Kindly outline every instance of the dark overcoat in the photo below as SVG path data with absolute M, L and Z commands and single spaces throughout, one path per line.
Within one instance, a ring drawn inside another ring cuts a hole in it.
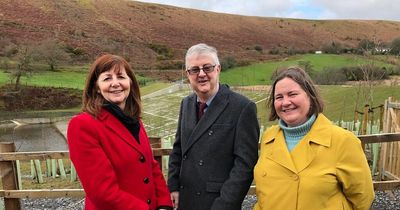
M 168 185 L 171 192 L 179 190 L 179 210 L 240 210 L 242 202 L 253 179 L 253 169 L 258 157 L 259 126 L 256 114 L 256 104 L 245 97 L 230 90 L 227 85 L 220 85 L 219 90 L 202 118 L 197 123 L 196 110 L 197 99 L 195 93 L 182 99 L 176 138 L 169 161 L 169 174 Z

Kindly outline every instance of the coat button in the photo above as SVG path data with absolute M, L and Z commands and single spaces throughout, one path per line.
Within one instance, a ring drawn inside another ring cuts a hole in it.
M 181 184 L 180 189 L 184 189 L 184 186 L 182 185 Z
M 150 183 L 149 182 L 149 178 L 147 177 L 145 178 L 144 178 L 143 182 L 146 184 Z
M 145 157 L 143 156 L 141 156 L 139 160 L 140 162 L 144 163 L 145 161 Z
M 264 172 L 262 173 L 262 177 L 265 177 L 267 174 L 268 173 Z
M 199 196 L 201 195 L 201 192 L 196 192 L 196 195 Z
M 201 166 L 205 165 L 204 164 L 204 161 L 202 160 L 200 160 L 198 164 Z
M 147 204 L 151 204 L 151 200 L 149 199 L 147 199 Z
M 187 159 L 187 155 L 184 155 L 183 158 L 183 160 L 186 160 Z
M 297 175 L 293 175 L 292 177 L 296 182 L 299 178 L 299 176 Z
M 213 133 L 213 131 L 211 129 L 208 134 L 210 137 Z

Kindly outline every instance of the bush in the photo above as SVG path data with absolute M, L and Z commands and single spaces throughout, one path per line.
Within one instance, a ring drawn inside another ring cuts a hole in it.
M 164 70 L 169 69 L 182 69 L 184 65 L 184 62 L 181 60 L 162 60 L 157 62 L 156 67 L 158 69 Z
M 164 45 L 160 44 L 151 43 L 147 45 L 148 47 L 158 54 L 157 59 L 160 60 L 165 60 L 173 58 L 173 50 L 170 48 Z
M 342 69 L 338 68 L 324 68 L 323 70 L 315 74 L 313 78 L 316 83 L 316 84 L 325 85 L 335 85 L 342 84 L 347 81 L 346 75 L 344 73 Z
M 222 60 L 220 61 L 221 67 L 222 69 L 227 70 L 233 68 L 237 66 L 237 63 L 235 58 L 231 56 L 229 56 L 222 58 Z
M 278 55 L 280 53 L 279 49 L 274 47 L 275 48 L 272 48 L 269 52 L 269 54 L 274 55 Z
M 2 50 L 4 51 L 4 55 L 7 57 L 11 57 L 15 56 L 18 52 L 18 46 L 12 43 L 8 45 Z
M 338 43 L 332 42 L 332 43 L 324 45 L 322 48 L 322 49 L 325 53 L 332 54 L 340 54 L 342 51 L 342 47 L 340 43 Z
M 296 55 L 297 54 L 297 50 L 291 47 L 287 49 L 286 54 L 289 55 Z
M 390 53 L 394 55 L 400 55 L 400 37 L 395 39 L 394 39 L 391 44 L 391 48 Z
M 353 67 L 343 67 L 342 70 L 348 80 L 352 81 L 369 80 L 374 80 L 387 79 L 388 77 L 388 73 L 385 68 L 380 68 L 374 65 L 370 64 L 365 65 Z
M 393 67 L 389 67 L 389 70 L 388 68 L 387 73 L 390 75 L 394 75 L 392 76 L 396 75 L 396 76 L 400 75 L 400 65 L 397 65 Z
M 261 53 L 263 50 L 263 49 L 260 45 L 256 45 L 254 48 L 255 50 Z

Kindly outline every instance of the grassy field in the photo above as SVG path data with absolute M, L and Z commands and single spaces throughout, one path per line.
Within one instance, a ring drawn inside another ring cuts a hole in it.
M 30 75 L 32 76 L 21 76 L 21 84 L 26 85 L 35 86 L 56 87 L 71 88 L 78 89 L 82 90 L 86 79 L 88 66 L 65 66 L 60 67 L 58 71 L 47 71 L 40 65 L 35 65 L 35 72 Z M 0 70 L 0 86 L 5 84 L 10 83 L 10 74 Z M 149 81 L 151 79 L 136 75 L 138 81 L 141 80 L 145 80 Z
M 382 62 L 390 59 L 380 56 L 367 59 L 366 57 L 350 55 L 307 54 L 303 55 L 294 56 L 282 61 L 274 61 L 250 65 L 250 66 L 231 69 L 221 74 L 221 82 L 226 83 L 232 86 L 237 85 L 260 85 L 270 84 L 270 78 L 273 71 L 280 67 L 298 64 L 299 61 L 310 61 L 316 71 L 319 71 L 327 66 L 334 67 L 351 66 L 374 62 L 373 63 L 380 66 L 388 66 L 389 64 Z M 356 87 L 342 86 L 321 86 L 322 95 L 326 103 L 325 114 L 333 120 L 352 120 L 354 116 L 355 105 L 357 100 L 356 95 L 359 95 L 357 110 L 361 111 L 367 100 L 363 98 L 365 94 Z M 41 73 L 37 73 L 30 77 L 22 77 L 22 83 L 30 85 L 75 88 L 82 90 L 87 72 L 88 65 L 80 66 L 61 66 L 59 71 L 55 72 L 45 71 L 46 65 L 37 65 L 36 67 L 42 70 Z M 178 114 L 179 103 L 182 98 L 190 93 L 190 89 L 185 91 L 168 94 L 150 99 L 144 100 L 144 108 L 145 110 L 144 119 L 154 123 L 149 123 L 149 130 L 151 133 L 164 125 L 168 125 L 170 123 L 160 120 L 165 118 L 176 119 Z M 400 98 L 400 91 L 394 91 L 397 87 L 382 86 L 374 87 L 372 107 L 383 103 L 386 98 L 390 96 Z M 266 120 L 267 114 L 265 103 L 265 99 L 268 93 L 253 93 L 246 90 L 243 94 L 257 101 L 260 122 L 264 125 L 272 124 Z M 163 82 L 151 82 L 141 88 L 141 94 L 142 96 L 167 87 L 171 85 Z M 9 82 L 9 75 L 0 70 L 0 85 Z M 175 130 L 167 128 L 168 131 L 160 131 L 163 136 L 172 136 L 170 130 Z M 170 126 L 172 128 L 177 125 L 174 124 Z M 79 107 L 72 109 L 79 110 Z
M 277 69 L 293 65 L 298 65 L 298 61 L 309 61 L 313 65 L 313 69 L 318 72 L 327 67 L 334 67 L 355 66 L 359 65 L 372 63 L 378 66 L 383 66 L 387 67 L 391 65 L 379 60 L 371 59 L 367 59 L 366 57 L 351 55 L 341 55 L 319 54 L 307 54 L 305 55 L 300 55 L 291 57 L 288 59 L 280 61 L 271 61 L 263 63 L 253 64 L 249 66 L 239 67 L 227 70 L 227 71 L 222 70 L 221 76 L 220 80 L 225 83 L 232 85 L 267 85 L 271 83 L 270 79 L 273 72 Z

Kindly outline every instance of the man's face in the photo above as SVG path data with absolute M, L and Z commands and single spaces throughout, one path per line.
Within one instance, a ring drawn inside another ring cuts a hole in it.
M 219 64 L 217 66 L 212 56 L 205 54 L 194 54 L 187 58 L 187 63 L 188 69 L 200 68 L 201 70 L 197 73 L 190 73 L 190 71 L 187 71 L 187 76 L 189 80 L 190 84 L 192 88 L 200 98 L 207 99 L 212 96 L 215 95 L 218 89 L 219 77 L 220 72 L 221 68 Z M 206 69 L 207 70 L 203 70 L 203 68 Z M 208 70 L 208 73 L 205 72 Z

